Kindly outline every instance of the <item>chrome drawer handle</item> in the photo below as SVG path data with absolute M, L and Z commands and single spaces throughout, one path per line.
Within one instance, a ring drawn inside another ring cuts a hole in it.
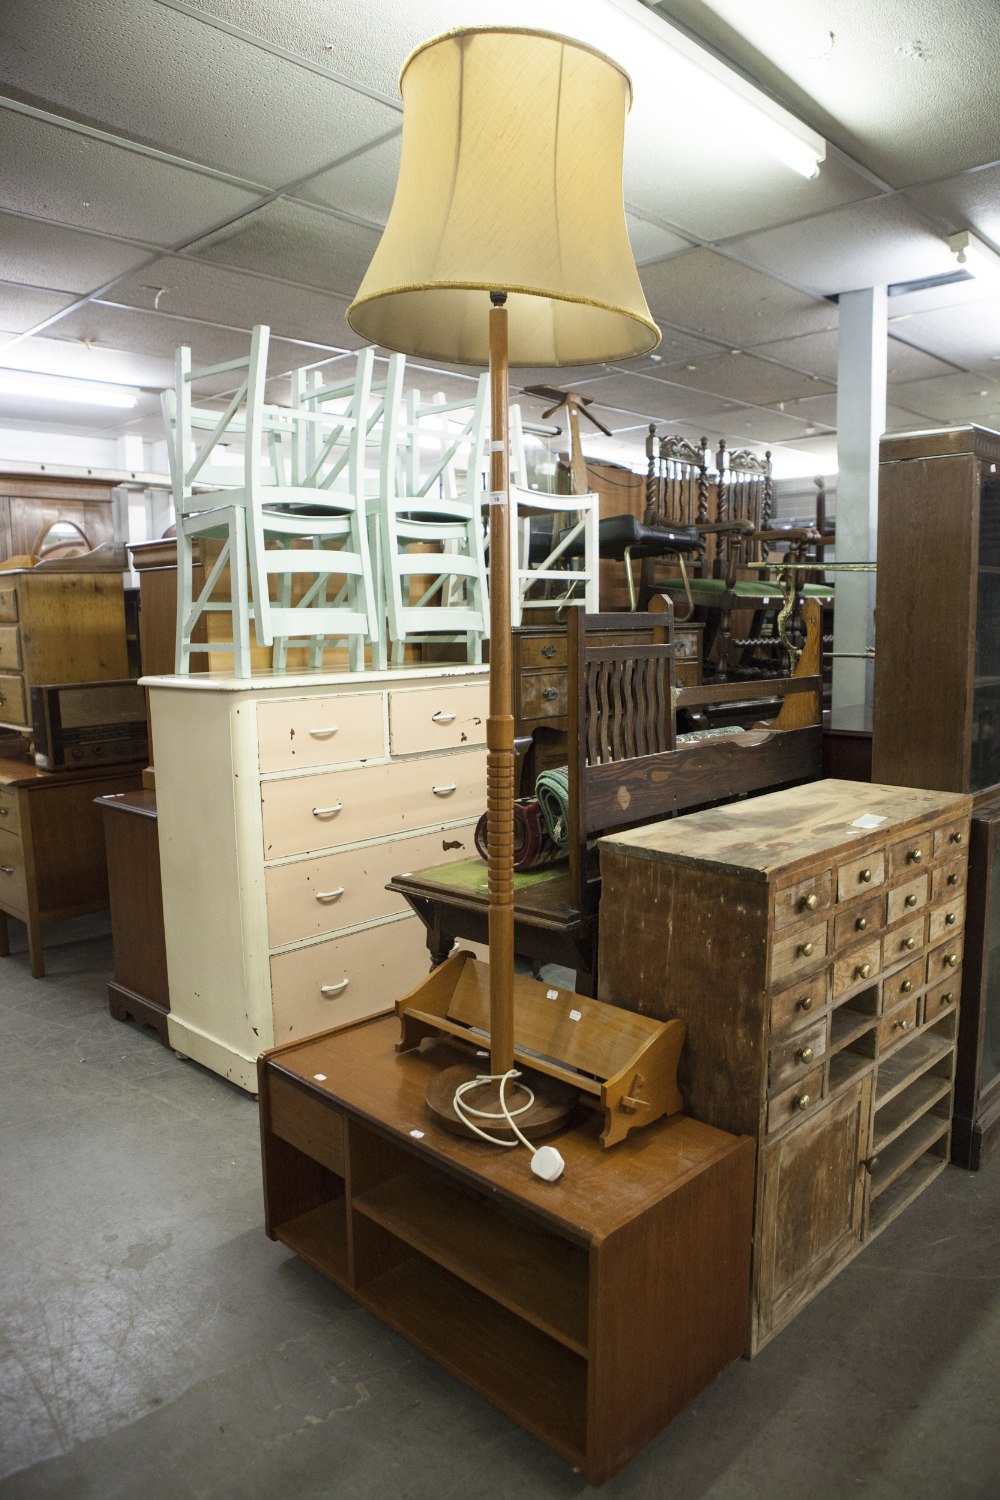
M 345 888 L 341 887 L 331 891 L 315 892 L 315 898 L 317 902 L 335 902 L 339 900 L 344 893 Z
M 951 926 L 956 923 L 957 917 L 954 912 L 946 913 L 945 920 L 945 925 Z
M 921 849 L 910 850 L 907 856 L 907 860 L 914 863 L 920 863 L 923 859 L 923 853 Z
M 339 731 L 339 726 L 326 727 L 310 729 L 309 733 L 311 737 L 322 739 L 331 737 Z
M 456 717 L 456 713 L 452 712 L 436 711 L 431 717 L 433 723 L 442 724 L 453 722 Z
M 542 647 L 540 654 L 547 659 L 550 659 L 556 655 L 556 647 L 550 644 Z
M 325 996 L 335 996 L 343 992 L 349 984 L 350 980 L 347 977 L 335 985 L 320 985 L 321 993 Z
M 798 1096 L 795 1100 L 795 1106 L 800 1110 L 806 1110 L 812 1101 L 809 1093 Z
M 432 787 L 433 794 L 437 796 L 446 797 L 452 795 L 457 789 L 457 783 L 444 786 L 436 786 Z
M 342 802 L 330 807 L 316 807 L 312 808 L 312 815 L 318 819 L 327 819 L 336 816 L 342 809 Z
M 904 906 L 908 908 L 912 908 L 916 906 L 918 898 L 917 898 L 916 894 L 910 893 L 905 897 Z
M 0 865 L 0 873 L 12 876 L 15 872 L 15 868 L 4 865 Z
M 870 868 L 864 868 L 859 873 L 859 881 L 862 883 L 869 883 L 872 878 L 872 873 Z
M 811 911 L 815 910 L 818 904 L 818 896 L 814 893 L 810 893 L 802 898 L 800 905 L 802 909 Z

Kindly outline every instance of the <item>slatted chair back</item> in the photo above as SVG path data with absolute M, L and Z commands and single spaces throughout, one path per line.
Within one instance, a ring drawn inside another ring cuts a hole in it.
M 647 481 L 645 523 L 649 525 L 680 526 L 705 525 L 709 518 L 709 472 L 707 439 L 703 437 L 698 448 L 673 433 L 657 438 L 655 424 L 650 424 L 646 445 L 647 461 Z
M 724 533 L 720 536 L 716 575 L 735 580 L 738 569 L 752 562 L 767 562 L 770 539 L 765 534 L 770 530 L 773 511 L 773 489 L 771 455 L 769 450 L 761 457 L 747 450 L 730 451 L 723 438 L 716 453 L 717 487 L 717 519 L 720 523 L 743 522 L 749 527 L 742 535 L 737 532 Z

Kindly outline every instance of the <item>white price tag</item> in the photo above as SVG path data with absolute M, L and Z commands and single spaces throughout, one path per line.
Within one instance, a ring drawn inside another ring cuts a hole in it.
M 582 1013 L 578 1010 L 573 1009 L 569 1013 L 569 1018 L 574 1021 L 579 1021 L 582 1017 Z
M 546 994 L 546 998 L 553 1000 L 559 999 L 558 998 L 559 991 L 555 989 L 549 989 Z

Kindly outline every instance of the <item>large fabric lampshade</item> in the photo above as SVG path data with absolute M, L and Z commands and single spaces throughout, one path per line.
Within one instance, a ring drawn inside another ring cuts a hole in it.
M 404 106 L 401 165 L 393 207 L 383 236 L 347 317 L 352 329 L 365 339 L 391 349 L 451 363 L 486 365 L 489 351 L 483 292 L 507 292 L 510 363 L 523 366 L 561 366 L 623 359 L 649 352 L 660 341 L 639 282 L 625 226 L 621 173 L 625 115 L 631 103 L 631 82 L 617 64 L 584 44 L 545 32 L 489 27 L 451 31 L 416 48 L 402 68 L 400 83 Z

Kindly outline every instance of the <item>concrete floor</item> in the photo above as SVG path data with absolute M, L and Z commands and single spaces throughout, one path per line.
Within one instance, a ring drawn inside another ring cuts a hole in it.
M 577 1496 L 588 1486 L 561 1460 L 263 1234 L 256 1105 L 248 1096 L 164 1048 L 150 1030 L 110 1019 L 105 988 L 113 964 L 106 925 L 94 919 L 49 930 L 46 980 L 32 981 L 22 945 L 0 964 L 0 1491 L 1 1500 L 408 1500 Z M 885 1500 L 996 1500 L 1000 1495 L 1000 1155 L 980 1175 L 950 1170 L 752 1362 L 739 1361 L 601 1492 L 631 1500 L 836 1500 L 855 1495 Z M 641 1306 L 637 1303 L 635 1358 L 642 1359 Z

